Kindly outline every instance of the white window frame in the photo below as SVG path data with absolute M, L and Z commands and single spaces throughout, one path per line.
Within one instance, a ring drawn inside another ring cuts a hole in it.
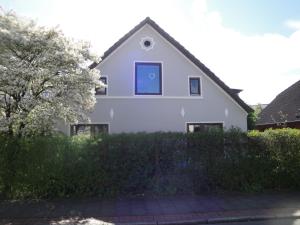
M 108 122 L 101 122 L 97 123 L 99 122 L 95 122 L 93 123 L 84 123 L 70 124 L 69 127 L 70 125 L 69 129 L 70 127 L 69 131 L 70 133 L 69 132 L 70 137 L 72 134 L 71 130 L 71 126 L 76 125 L 105 125 L 109 126 L 107 128 L 107 134 L 110 134 L 110 123 Z

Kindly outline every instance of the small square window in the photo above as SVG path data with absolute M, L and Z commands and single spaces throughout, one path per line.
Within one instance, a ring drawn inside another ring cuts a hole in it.
M 162 80 L 161 63 L 136 63 L 135 66 L 135 94 L 138 95 L 161 95 L 162 93 Z
M 198 77 L 190 77 L 189 80 L 190 95 L 195 95 L 200 96 L 201 94 L 200 78 Z
M 106 95 L 107 93 L 107 88 L 105 87 L 100 87 L 95 89 L 96 95 Z M 102 83 L 107 84 L 107 77 L 100 77 L 100 81 L 102 81 Z

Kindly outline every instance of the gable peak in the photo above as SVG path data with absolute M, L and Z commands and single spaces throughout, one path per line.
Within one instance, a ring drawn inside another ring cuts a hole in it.
M 120 39 L 112 46 L 106 51 L 104 53 L 102 57 L 102 62 L 106 58 L 113 52 L 123 43 L 130 37 L 146 24 L 150 25 L 155 30 L 172 45 L 188 59 L 218 85 L 248 113 L 253 111 L 253 109 L 249 107 L 246 103 L 239 98 L 238 93 L 241 91 L 236 89 L 231 89 L 222 81 L 209 69 L 192 54 L 186 49 L 177 41 L 172 37 L 148 16 L 143 20 L 131 30 Z M 92 69 L 96 67 L 100 62 L 98 63 L 94 63 L 89 67 Z

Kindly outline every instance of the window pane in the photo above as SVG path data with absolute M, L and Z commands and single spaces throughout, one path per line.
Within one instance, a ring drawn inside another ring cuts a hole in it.
M 71 135 L 89 135 L 93 136 L 97 135 L 101 133 L 108 133 L 108 124 L 78 124 L 76 125 L 71 125 Z
M 200 78 L 190 78 L 190 94 L 193 94 L 200 95 Z
M 91 131 L 91 127 L 90 126 L 82 125 L 77 125 L 76 134 L 79 135 L 90 135 Z
M 136 91 L 135 89 L 136 94 L 161 94 L 161 64 L 157 63 L 137 63 L 136 66 Z
M 108 124 L 97 124 L 99 125 L 94 125 L 94 135 L 96 135 L 102 133 L 108 133 Z
M 222 129 L 223 127 L 222 123 L 195 123 L 191 124 L 187 124 L 187 132 L 193 133 L 194 132 L 206 132 L 208 131 Z
M 95 92 L 96 90 L 96 95 L 106 95 L 106 87 L 99 87 L 101 88 L 96 88 L 96 89 Z M 107 84 L 107 78 L 105 77 L 101 77 L 100 80 L 105 84 Z
M 204 124 L 203 126 L 205 131 L 212 131 L 217 130 L 222 128 L 222 125 L 220 124 Z

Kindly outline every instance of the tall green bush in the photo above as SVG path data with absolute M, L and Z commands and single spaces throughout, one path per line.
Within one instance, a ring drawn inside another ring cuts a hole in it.
M 197 193 L 214 190 L 218 182 L 219 167 L 218 165 L 224 157 L 224 133 L 220 130 L 214 130 L 204 133 L 195 133 L 187 134 L 188 140 L 188 151 L 191 162 L 191 171 L 193 182 L 193 187 L 195 192 Z
M 259 191 L 270 189 L 300 189 L 300 131 L 291 129 L 269 130 L 264 132 L 252 131 L 248 133 L 233 128 L 227 131 L 213 130 L 206 133 L 195 133 L 191 134 L 177 133 L 144 133 L 103 135 L 93 138 L 82 136 L 67 137 L 62 135 L 57 135 L 46 137 L 11 138 L 0 136 L 0 196 L 13 199 L 30 198 L 46 198 L 88 196 L 113 197 L 129 195 L 157 194 L 199 193 L 218 190 Z
M 268 178 L 269 182 L 268 186 L 272 188 L 272 187 L 281 188 L 300 188 L 300 130 L 287 128 L 283 128 L 285 129 L 267 130 L 264 132 L 250 132 L 248 137 L 254 138 L 254 140 L 262 146 L 262 150 L 265 155 L 265 162 L 268 163 L 268 170 L 270 177 Z

